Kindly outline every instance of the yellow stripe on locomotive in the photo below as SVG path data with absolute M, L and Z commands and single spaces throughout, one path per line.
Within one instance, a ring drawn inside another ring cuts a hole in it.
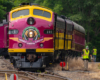
M 25 53 L 27 49 L 26 48 L 22 49 L 18 48 L 18 49 L 13 48 L 15 49 L 10 48 L 12 49 L 9 48 L 8 51 L 9 53 L 20 52 Z M 38 48 L 37 47 L 36 52 L 54 52 L 54 48 L 44 48 L 40 49 L 42 48 Z

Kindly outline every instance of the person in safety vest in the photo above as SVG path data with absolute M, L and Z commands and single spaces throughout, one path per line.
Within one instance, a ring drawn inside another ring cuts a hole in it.
M 93 54 L 93 61 L 96 62 L 96 61 L 97 49 L 95 47 L 94 45 L 93 49 L 92 53 L 93 52 L 92 56 Z
M 89 52 L 89 47 L 87 45 L 85 49 L 83 49 L 82 54 L 83 59 L 84 63 L 84 70 L 87 71 L 88 69 L 88 63 L 90 51 Z M 91 55 L 90 54 L 90 56 L 91 56 Z

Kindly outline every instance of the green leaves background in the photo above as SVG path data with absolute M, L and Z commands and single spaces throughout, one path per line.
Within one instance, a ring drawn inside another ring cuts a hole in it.
M 5 18 L 5 14 L 10 11 L 12 7 L 19 6 L 20 3 L 24 2 L 28 2 L 32 1 L 30 2 L 41 4 L 39 5 L 47 7 L 51 9 L 56 13 L 59 15 L 65 15 L 66 17 L 70 17 L 70 19 L 76 22 L 84 27 L 86 31 L 86 38 L 87 46 L 88 44 L 91 51 L 94 45 L 95 47 L 96 45 L 97 50 L 98 48 L 97 60 L 100 61 L 100 47 L 99 49 L 100 43 L 100 0 L 0 0 L 0 21 Z

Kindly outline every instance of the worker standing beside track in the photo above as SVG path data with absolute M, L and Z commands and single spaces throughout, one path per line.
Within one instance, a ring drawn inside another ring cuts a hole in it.
M 97 49 L 95 47 L 94 45 L 93 49 L 92 53 L 93 51 L 93 61 L 96 62 L 96 61 Z
M 87 71 L 88 69 L 88 63 L 90 51 L 89 52 L 89 48 L 90 47 L 86 46 L 86 49 L 83 49 L 82 54 L 83 59 L 84 63 L 84 70 Z M 91 56 L 91 55 L 90 54 L 90 56 Z

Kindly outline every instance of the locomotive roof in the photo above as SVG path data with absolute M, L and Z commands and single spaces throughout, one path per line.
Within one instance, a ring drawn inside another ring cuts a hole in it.
M 59 16 L 57 16 L 57 22 L 58 20 L 64 22 L 64 19 Z
M 73 21 L 72 20 L 74 27 L 74 29 L 81 32 L 85 34 L 85 30 L 82 26 L 78 24 Z
M 64 22 L 64 19 L 62 17 L 58 16 L 57 15 L 57 20 Z M 67 23 L 68 24 L 72 24 L 72 21 L 68 19 L 65 19 Z
M 72 24 L 72 21 L 68 19 L 66 19 L 67 24 Z
M 74 29 L 81 32 L 85 34 L 85 29 L 80 25 L 76 23 L 75 22 L 68 19 L 66 19 L 66 22 L 69 24 L 73 24 L 74 25 Z
M 82 26 L 78 24 L 73 21 L 72 21 L 69 19 L 65 19 L 67 24 L 69 24 L 73 25 L 75 30 L 79 31 L 85 34 L 85 30 L 83 26 L 82 28 Z M 64 21 L 64 19 L 62 17 L 58 16 L 57 17 L 57 21 L 65 22 Z

